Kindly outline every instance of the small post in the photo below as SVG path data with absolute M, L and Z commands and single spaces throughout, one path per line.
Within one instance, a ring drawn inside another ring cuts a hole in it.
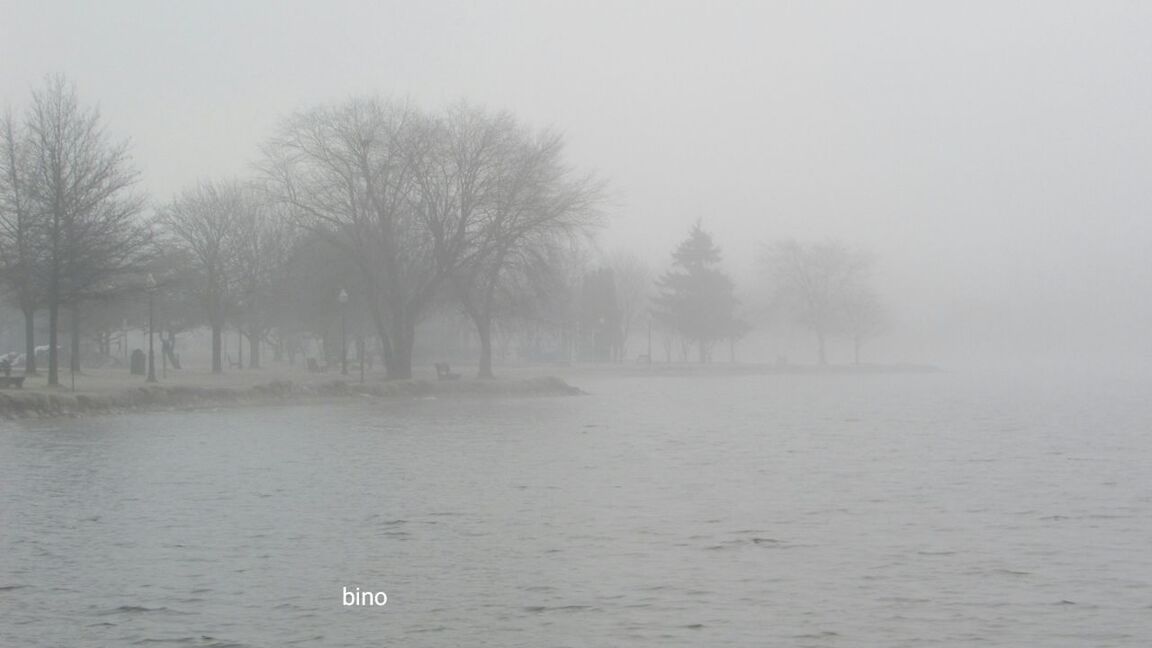
M 149 312 L 148 335 L 149 339 L 148 358 L 148 369 L 146 382 L 150 383 L 154 383 L 158 382 L 155 374 L 154 357 L 154 300 L 156 285 L 156 280 L 150 272 L 147 278 L 147 286 L 149 297 Z

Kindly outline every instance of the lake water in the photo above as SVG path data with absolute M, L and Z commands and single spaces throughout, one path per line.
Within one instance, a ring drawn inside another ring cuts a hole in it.
M 592 394 L 584 397 L 380 401 L 0 423 L 0 645 L 7 646 L 555 646 L 1147 646 L 1152 639 L 1152 404 L 1142 381 L 1114 379 L 1065 383 L 1001 376 L 937 375 L 572 378 Z M 385 607 L 343 607 L 342 587 L 388 592 Z

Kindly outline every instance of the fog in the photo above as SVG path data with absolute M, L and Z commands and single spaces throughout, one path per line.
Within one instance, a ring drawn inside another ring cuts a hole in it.
M 348 1 L 54 2 L 0 0 L 0 645 L 109 646 L 167 642 L 198 646 L 835 646 L 858 645 L 1147 646 L 1152 597 L 1149 364 L 1152 342 L 1152 2 L 1020 2 Z
M 130 136 L 146 190 L 160 202 L 197 179 L 246 172 L 278 119 L 306 106 L 362 94 L 381 94 L 435 107 L 461 97 L 564 132 L 573 163 L 602 175 L 612 184 L 611 219 L 601 245 L 636 249 L 658 266 L 697 218 L 712 231 L 744 293 L 754 290 L 756 245 L 778 238 L 838 239 L 876 254 L 881 287 L 899 322 L 883 344 L 897 359 L 950 362 L 997 357 L 1009 362 L 1074 356 L 1119 361 L 1148 355 L 1151 229 L 1147 213 L 1152 130 L 1151 9 L 1140 3 L 681 3 L 260 3 L 7 3 L 0 31 L 0 96 L 14 105 L 47 73 L 66 73 L 86 98 L 99 103 L 112 131 Z

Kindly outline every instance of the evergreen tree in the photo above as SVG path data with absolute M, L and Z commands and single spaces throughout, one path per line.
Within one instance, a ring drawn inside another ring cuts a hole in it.
M 739 302 L 734 295 L 734 283 L 720 268 L 721 251 L 698 222 L 684 241 L 677 247 L 672 256 L 672 267 L 657 280 L 659 294 L 655 299 L 655 315 L 662 324 L 698 346 L 700 363 L 709 361 L 711 348 L 715 341 L 729 337 L 738 326 L 735 310 Z

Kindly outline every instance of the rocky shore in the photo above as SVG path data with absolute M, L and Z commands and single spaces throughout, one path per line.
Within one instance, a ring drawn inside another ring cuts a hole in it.
M 95 394 L 76 394 L 68 392 L 21 391 L 17 390 L 0 391 L 0 417 L 12 419 L 105 414 L 172 409 L 189 409 L 236 405 L 257 405 L 353 397 L 396 398 L 576 395 L 585 393 L 556 377 L 540 377 L 506 380 L 462 380 L 444 381 L 412 380 L 362 383 L 339 380 L 316 383 L 304 383 L 282 380 L 242 388 L 175 385 L 152 385 L 115 392 Z

